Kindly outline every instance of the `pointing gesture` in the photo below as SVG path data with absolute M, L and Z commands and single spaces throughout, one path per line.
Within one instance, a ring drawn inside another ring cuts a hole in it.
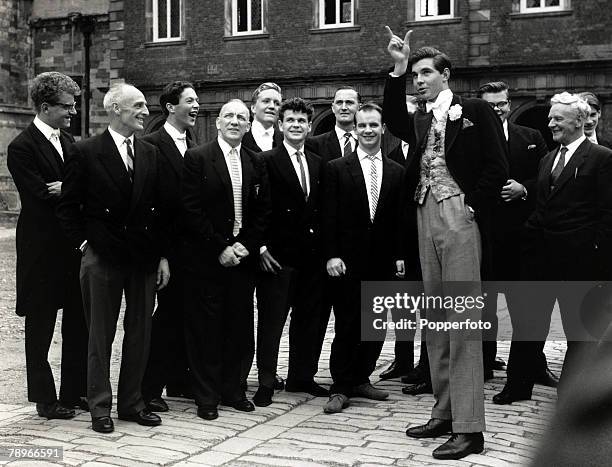
M 412 33 L 412 29 L 408 31 L 403 39 L 393 33 L 389 26 L 385 26 L 386 33 L 389 39 L 387 49 L 395 64 L 395 68 L 394 73 L 398 75 L 404 74 L 407 68 L 408 60 L 410 53 L 410 37 Z

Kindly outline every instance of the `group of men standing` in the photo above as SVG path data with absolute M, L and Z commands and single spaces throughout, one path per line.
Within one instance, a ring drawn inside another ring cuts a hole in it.
M 585 123 L 597 117 L 583 98 L 565 93 L 553 97 L 549 126 L 560 147 L 547 154 L 540 133 L 507 122 L 511 101 L 504 83 L 489 83 L 480 89 L 482 99 L 462 98 L 450 91 L 451 62 L 445 54 L 429 46 L 410 52 L 410 32 L 402 39 L 387 29 L 394 67 L 386 81 L 383 108 L 372 102 L 361 104 L 358 92 L 350 87 L 338 88 L 331 106 L 337 123 L 331 132 L 309 138 L 314 108 L 299 97 L 284 100 L 276 83 L 264 83 L 255 90 L 250 107 L 236 98 L 224 104 L 216 121 L 217 139 L 197 146 L 190 136 L 200 107 L 192 84 L 178 80 L 165 87 L 159 101 L 167 120 L 159 130 L 140 139 L 133 134 L 143 129 L 148 110 L 143 94 L 130 84 L 113 85 L 103 100 L 110 124 L 102 134 L 75 143 L 67 133 L 79 88 L 70 78 L 55 72 L 38 75 L 31 86 L 37 117 L 8 147 L 8 165 L 23 201 L 17 236 L 18 261 L 17 312 L 26 316 L 26 350 L 29 398 L 44 418 L 72 418 L 75 407 L 89 408 L 95 432 L 112 432 L 110 355 L 123 293 L 126 299 L 123 350 L 117 402 L 118 418 L 150 426 L 162 423 L 157 413 L 169 410 L 161 394 L 194 398 L 201 419 L 215 420 L 220 403 L 245 412 L 255 408 L 246 397 L 246 379 L 256 354 L 259 386 L 252 401 L 259 407 L 271 404 L 275 388 L 329 397 L 324 412 L 340 413 L 354 396 L 384 401 L 389 395 L 369 383 L 383 344 L 361 340 L 360 282 L 422 277 L 427 295 L 442 295 L 448 284 L 463 280 L 466 295 L 481 295 L 481 280 L 535 279 L 572 280 L 605 278 L 598 264 L 612 234 L 612 152 L 585 139 Z M 484 412 L 483 381 L 496 365 L 495 348 L 482 341 L 478 332 L 428 332 L 421 354 L 421 380 L 414 394 L 428 386 L 436 398 L 429 423 L 408 428 L 406 435 L 417 438 L 452 436 L 432 453 L 437 459 L 458 459 L 483 450 Z M 506 388 L 493 400 L 502 404 L 530 397 L 534 382 L 557 383 L 547 370 L 543 347 L 554 294 L 531 312 L 542 316 L 538 341 L 512 343 Z M 63 308 L 62 384 L 58 401 L 47 356 L 58 308 Z M 328 390 L 314 381 L 332 305 L 336 324 L 329 365 L 334 385 Z M 286 383 L 276 373 L 281 334 L 290 310 L 288 375 Z M 404 376 L 413 368 L 413 354 L 402 356 L 405 346 L 396 346 L 396 362 L 384 377 Z M 403 141 L 389 158 L 380 150 L 384 126 Z M 419 107 L 406 101 L 407 72 L 411 73 Z M 515 303 L 506 295 L 515 332 L 528 325 L 512 312 Z M 435 319 L 453 322 L 457 312 L 436 310 Z M 568 356 L 577 361 L 581 342 L 568 343 Z M 253 327 L 253 293 L 257 293 L 257 344 Z M 495 317 L 497 293 L 487 307 L 491 320 Z M 562 313 L 570 315 L 576 310 L 561 303 Z M 475 321 L 481 317 L 474 311 L 462 315 Z M 530 258 L 523 267 L 517 258 Z

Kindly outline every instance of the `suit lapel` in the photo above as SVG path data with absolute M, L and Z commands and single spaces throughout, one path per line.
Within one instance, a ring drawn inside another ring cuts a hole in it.
M 304 202 L 305 198 L 303 190 L 289 155 L 283 144 L 278 149 L 273 159 L 282 175 L 283 180 L 286 182 L 290 192 L 298 199 Z
M 111 178 L 116 184 L 123 195 L 128 199 L 131 197 L 132 185 L 129 178 L 126 167 L 114 141 L 107 129 L 100 137 L 101 141 L 98 154 L 98 158 L 109 174 Z
M 328 146 L 330 156 L 337 153 L 339 158 L 343 156 L 343 149 L 338 139 L 335 129 L 331 129 L 333 130 L 329 133 Z M 331 156 L 328 160 L 334 159 Z
M 576 176 L 588 153 L 591 145 L 590 141 L 584 140 L 576 150 L 567 164 L 566 164 L 557 181 L 554 189 L 550 194 L 549 199 L 556 195 L 571 178 Z M 550 171 L 546 173 L 550 176 Z M 552 159 L 554 162 L 554 157 Z
M 58 178 L 61 179 L 63 163 L 60 156 L 49 140 L 48 141 L 39 129 L 32 123 L 30 126 L 30 131 L 32 136 L 45 160 L 54 170 Z
M 218 143 L 215 140 L 214 146 L 215 152 L 213 156 L 212 164 L 220 179 L 225 188 L 225 191 L 229 201 L 233 208 L 233 191 L 231 179 L 227 165 L 222 151 Z
M 249 190 L 250 185 L 251 187 L 251 180 L 254 174 L 254 168 L 252 164 L 249 156 L 246 151 L 241 148 L 240 155 L 241 164 L 242 172 L 242 202 L 243 220 L 248 206 Z
M 149 165 L 148 161 L 150 156 L 146 147 L 142 142 L 135 138 L 134 139 L 134 178 L 132 186 L 132 194 L 130 206 L 130 214 L 136 207 L 141 197 L 148 175 Z
M 183 157 L 177 147 L 172 138 L 162 126 L 159 130 L 160 138 L 161 143 L 164 148 L 163 155 L 168 159 L 176 173 L 180 178 L 182 174 Z
M 416 137 L 416 151 L 419 151 L 423 148 L 427 141 L 427 137 L 432 122 L 433 116 L 433 112 L 424 112 L 419 108 L 414 115 L 414 126 Z
M 445 156 L 447 157 L 454 142 L 460 131 L 462 126 L 463 118 L 458 118 L 454 121 L 447 117 L 446 127 L 445 132 Z M 461 105 L 462 100 L 461 100 L 460 96 L 453 94 L 453 98 L 451 102 L 451 107 L 454 105 Z
M 347 171 L 351 176 L 356 187 L 356 194 L 360 200 L 361 208 L 361 212 L 364 214 L 368 221 L 370 221 L 370 211 L 368 198 L 366 184 L 361 166 L 356 152 L 354 152 L 345 158 L 346 160 Z
M 379 207 L 384 205 L 385 199 L 389 193 L 390 187 L 391 185 L 389 172 L 390 170 L 390 162 L 387 157 L 383 156 L 382 159 L 382 166 L 383 166 L 381 186 L 378 203 L 376 209 L 375 217 L 377 217 L 380 211 Z
M 310 190 L 308 198 L 307 203 L 311 203 L 311 200 L 318 200 L 319 178 L 320 177 L 319 170 L 319 164 L 316 163 L 315 157 L 310 152 L 305 150 L 305 154 L 308 167 L 310 186 Z

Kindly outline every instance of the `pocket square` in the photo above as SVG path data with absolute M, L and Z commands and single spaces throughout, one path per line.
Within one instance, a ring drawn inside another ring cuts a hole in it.
M 258 196 L 259 194 L 259 190 L 260 186 L 259 184 L 255 184 L 254 187 L 255 191 L 255 195 Z
M 527 149 L 529 150 L 537 148 L 536 147 L 536 145 L 535 144 L 532 144 L 528 145 Z
M 474 126 L 474 123 L 472 122 L 468 119 L 467 118 L 463 118 L 462 129 L 465 129 Z

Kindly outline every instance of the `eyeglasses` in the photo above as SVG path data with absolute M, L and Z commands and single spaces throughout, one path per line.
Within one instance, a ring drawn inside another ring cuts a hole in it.
M 501 109 L 509 104 L 509 101 L 502 101 L 498 102 L 488 102 L 489 106 L 494 109 L 495 108 Z
M 76 110 L 76 102 L 70 103 L 72 104 L 58 102 L 56 103 L 51 103 L 48 105 L 54 106 L 58 106 L 67 111 L 74 110 Z

